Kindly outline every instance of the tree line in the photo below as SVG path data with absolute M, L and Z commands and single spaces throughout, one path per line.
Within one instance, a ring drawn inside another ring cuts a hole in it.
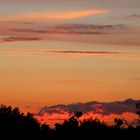
M 27 113 L 26 116 L 24 113 L 20 112 L 19 108 L 13 108 L 10 106 L 1 105 L 0 108 L 0 139 L 5 139 L 3 140 L 10 139 L 25 139 L 23 140 L 30 139 L 36 139 L 40 140 L 44 139 L 49 140 L 59 140 L 57 139 L 66 140 L 78 140 L 83 139 L 88 140 L 93 139 L 110 139 L 108 140 L 117 139 L 140 139 L 140 104 L 136 104 L 138 118 L 134 120 L 131 124 L 124 119 L 116 118 L 114 120 L 114 125 L 110 126 L 106 125 L 107 124 L 101 121 L 97 118 L 93 119 L 92 118 L 81 121 L 80 118 L 83 115 L 82 112 L 75 112 L 75 114 L 67 120 L 66 120 L 61 124 L 57 123 L 55 124 L 55 128 L 49 128 L 51 127 L 47 124 L 42 124 L 37 121 L 31 113 Z

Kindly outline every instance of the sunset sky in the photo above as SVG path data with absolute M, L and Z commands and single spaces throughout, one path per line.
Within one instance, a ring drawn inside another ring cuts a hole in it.
M 95 100 L 104 102 L 118 100 L 123 100 L 127 98 L 140 99 L 140 0 L 0 0 L 0 104 L 19 106 L 24 112 L 28 111 L 37 112 L 42 107 L 47 105 L 62 104 L 66 104 L 78 102 L 85 102 Z

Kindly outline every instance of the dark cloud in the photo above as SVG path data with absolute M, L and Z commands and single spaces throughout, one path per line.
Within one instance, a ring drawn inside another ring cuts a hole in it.
M 140 102 L 140 100 L 136 100 L 128 99 L 124 101 L 118 101 L 106 103 L 102 102 L 98 102 L 94 101 L 86 103 L 79 103 L 66 105 L 60 104 L 62 105 L 58 105 L 47 107 L 42 108 L 39 112 L 38 115 L 42 116 L 44 113 L 48 113 L 50 114 L 55 113 L 62 114 L 64 112 L 70 113 L 71 114 L 77 111 L 82 111 L 84 113 L 92 112 L 94 113 L 98 113 L 104 115 L 109 115 L 113 113 L 114 114 L 120 115 L 126 112 L 135 113 L 136 113 L 136 110 L 135 105 Z
M 130 20 L 133 19 L 131 20 L 136 19 L 140 19 L 140 14 L 133 14 L 131 15 L 130 15 L 126 17 L 123 18 L 125 19 Z
M 47 34 L 106 34 L 101 32 L 97 32 L 95 31 L 96 32 L 90 31 L 85 31 L 71 30 L 66 30 L 62 29 L 61 31 L 61 29 L 57 30 L 41 30 L 27 29 L 12 29 L 12 31 L 21 32 L 28 33 L 32 33 Z
M 16 48 L 18 49 L 8 48 L 9 49 L 2 47 L 1 49 L 7 50 L 10 51 L 26 52 L 31 53 L 50 53 L 54 54 L 52 53 L 61 54 L 80 54 L 95 55 L 93 54 L 98 55 L 110 55 L 115 54 L 119 54 L 122 52 L 112 51 L 89 51 L 75 50 L 53 50 L 39 49 L 38 50 L 34 49 L 20 49 Z M 78 80 L 70 80 L 66 81 L 60 81 L 66 83 L 66 82 L 70 83 L 68 82 L 84 82 L 86 81 Z
M 72 50 L 32 50 L 32 52 L 43 53 L 55 53 L 68 54 L 119 54 L 120 52 L 106 51 L 86 51 Z
M 54 26 L 46 27 L 47 28 L 42 30 L 32 29 L 27 28 L 25 29 L 11 29 L 11 30 L 16 32 L 31 33 L 49 34 L 94 34 L 98 35 L 102 34 L 100 35 L 111 33 L 114 31 L 121 30 L 125 30 L 129 28 L 125 26 L 127 25 L 120 24 L 114 25 L 94 25 L 78 24 L 61 24 L 63 25 L 58 25 Z
M 55 26 L 56 30 L 57 28 L 60 29 L 72 29 L 70 30 L 80 29 L 78 30 L 82 29 L 80 30 L 85 29 L 100 29 L 98 30 L 103 29 L 124 29 L 125 27 L 126 26 L 122 24 L 110 25 L 92 25 L 88 24 L 90 25 L 82 24 L 65 24 L 61 25 Z
M 2 43 L 5 42 L 9 42 L 22 41 L 39 41 L 43 39 L 39 38 L 35 38 L 29 37 L 30 38 L 26 37 L 9 37 L 5 38 L 0 38 L 0 42 Z

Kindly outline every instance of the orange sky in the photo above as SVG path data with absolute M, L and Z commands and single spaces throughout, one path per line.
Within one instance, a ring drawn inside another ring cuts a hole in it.
M 119 46 L 122 48 L 118 50 L 118 46 L 111 45 L 109 48 L 103 45 L 95 45 L 94 49 L 92 49 L 96 53 L 90 54 L 87 53 L 83 54 L 75 52 L 74 54 L 70 53 L 58 53 L 36 52 L 37 49 L 44 50 L 44 47 L 47 47 L 46 43 L 52 46 L 50 47 L 55 47 L 55 43 L 61 46 L 61 51 L 68 43 L 58 42 L 53 43 L 49 42 L 42 42 L 42 47 L 38 46 L 41 42 L 30 42 L 26 43 L 22 42 L 10 43 L 4 43 L 6 47 L 2 48 L 1 51 L 0 62 L 1 60 L 0 69 L 1 73 L 0 74 L 1 79 L 0 84 L 1 98 L 1 102 L 5 104 L 9 104 L 21 106 L 25 110 L 32 110 L 37 111 L 41 107 L 46 105 L 50 105 L 62 103 L 84 102 L 93 100 L 104 101 L 108 101 L 125 99 L 129 97 L 137 99 L 139 98 L 139 79 L 138 79 L 140 67 L 139 64 L 139 58 L 137 54 L 139 50 L 136 46 L 136 51 L 130 54 L 131 46 L 129 51 L 128 47 Z M 26 49 L 19 48 L 13 49 L 17 46 L 22 45 L 22 46 L 27 44 Z M 86 43 L 86 48 L 91 50 L 92 45 Z M 108 49 L 112 51 L 120 52 L 122 53 L 107 53 Z M 68 51 L 72 44 L 77 47 L 77 43 L 70 43 L 70 47 L 67 46 Z M 105 54 L 102 54 L 100 47 L 104 47 Z M 81 44 L 81 48 L 85 51 L 83 44 Z M 112 46 L 114 49 L 112 50 Z
M 140 3 L 134 0 L 133 3 L 128 0 L 124 0 L 122 8 L 119 4 L 120 0 L 116 1 L 112 0 L 110 4 L 106 1 L 99 0 L 99 2 L 89 0 L 85 1 L 77 2 L 73 0 L 69 2 L 64 1 L 60 5 L 61 0 L 54 2 L 47 0 L 46 6 L 37 0 L 37 6 L 31 0 L 29 4 L 26 0 L 24 2 L 13 4 L 9 1 L 3 2 L 0 8 L 0 86 L 0 103 L 18 106 L 24 111 L 36 112 L 43 106 L 62 103 L 66 104 L 76 102 L 85 102 L 93 100 L 102 101 L 107 101 L 120 100 L 128 98 L 140 99 L 140 47 L 140 40 L 139 11 L 137 7 Z

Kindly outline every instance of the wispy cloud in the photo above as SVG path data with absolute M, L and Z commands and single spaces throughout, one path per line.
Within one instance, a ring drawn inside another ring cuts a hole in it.
M 105 54 L 109 55 L 114 54 L 119 54 L 122 52 L 116 51 L 89 51 L 75 50 L 53 50 L 39 49 L 41 50 L 37 49 L 39 50 L 35 49 L 25 49 L 11 48 L 1 47 L 0 49 L 3 50 L 12 51 L 17 52 L 15 51 L 22 53 L 20 52 L 29 53 L 47 53 L 62 54 L 87 54 L 91 55 L 89 54 L 93 55 L 91 54 L 95 55 L 93 54 L 97 55 L 95 54 L 100 55 L 107 55 Z
M 34 12 L 26 13 L 11 15 L 4 16 L 0 16 L 0 21 L 31 21 L 46 20 L 61 20 L 72 19 L 84 17 L 98 14 L 104 14 L 109 12 L 109 11 L 101 9 L 88 9 L 86 10 L 77 11 L 63 12 Z
M 140 19 L 140 14 L 134 14 L 124 17 L 123 18 L 127 20 Z
M 14 28 L 10 30 L 17 32 L 32 33 L 47 34 L 45 33 L 50 34 L 98 34 L 96 35 L 104 34 L 108 34 L 110 30 L 111 31 L 125 30 L 127 29 L 128 31 L 128 27 L 127 26 L 122 24 L 110 25 L 100 25 L 84 24 L 60 24 L 62 25 L 50 26 L 46 29 L 41 30 L 25 28 L 26 29 L 20 29 Z
M 39 38 L 25 37 L 8 37 L 4 38 L 0 38 L 0 43 L 6 42 L 10 42 L 23 41 L 41 41 L 43 39 Z
M 72 51 L 74 50 L 33 50 L 33 52 L 47 53 L 55 53 L 68 54 L 119 54 L 120 52 L 106 51 L 83 51 L 79 50 L 81 51 L 77 50 Z
M 21 41 L 25 40 L 19 38 L 28 38 L 35 41 L 40 40 L 62 41 L 85 42 L 92 43 L 105 44 L 134 45 L 138 46 L 140 43 L 139 36 L 140 32 L 139 27 L 135 27 L 124 24 L 102 24 L 98 25 L 90 24 L 46 24 L 40 23 L 36 24 L 33 22 L 30 24 L 26 24 L 26 26 L 17 22 L 17 25 L 16 22 L 12 24 L 11 24 L 4 22 L 6 23 L 0 23 L 0 36 L 16 37 L 18 35 L 19 40 L 23 40 Z M 2 41 L 16 41 L 18 40 L 11 38 L 13 39 L 6 39 Z

